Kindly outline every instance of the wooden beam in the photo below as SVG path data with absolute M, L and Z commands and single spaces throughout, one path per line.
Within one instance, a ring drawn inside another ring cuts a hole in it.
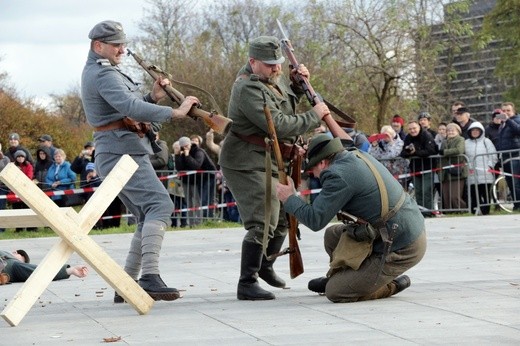
M 127 275 L 121 267 L 102 250 L 87 234 L 108 206 L 130 178 L 137 168 L 137 164 L 129 156 L 125 154 L 82 209 L 78 215 L 72 208 L 60 208 L 34 184 L 29 184 L 30 180 L 17 168 L 10 164 L 0 173 L 0 178 L 45 222 L 62 238 L 51 250 L 43 260 L 35 271 L 0 315 L 12 326 L 18 325 L 21 320 L 48 285 L 57 272 L 75 250 L 88 263 L 130 304 L 141 314 L 147 313 L 153 305 L 153 299 L 132 279 Z

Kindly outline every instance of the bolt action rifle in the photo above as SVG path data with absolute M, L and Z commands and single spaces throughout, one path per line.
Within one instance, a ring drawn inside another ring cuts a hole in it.
M 188 113 L 188 115 L 194 118 L 200 118 L 211 128 L 216 132 L 220 134 L 226 134 L 230 127 L 232 122 L 232 120 L 221 115 L 216 111 L 209 112 L 193 106 Z M 148 63 L 136 53 L 132 52 L 131 50 L 127 49 L 128 54 L 132 56 L 141 67 L 155 80 L 161 77 L 174 81 L 170 74 L 166 73 L 156 66 Z M 170 85 L 167 85 L 162 87 L 170 99 L 174 102 L 179 105 L 184 101 L 185 97 L 184 95 Z M 201 91 L 202 89 L 191 86 Z
M 292 279 L 293 279 L 303 273 L 304 269 L 302 257 L 298 243 L 298 234 L 299 236 L 298 222 L 295 216 L 290 214 L 287 214 L 289 225 L 289 230 L 288 234 L 289 240 L 289 247 L 281 252 L 272 255 L 267 258 L 270 261 L 277 257 L 289 253 L 290 275 Z M 273 149 L 278 169 L 280 183 L 287 185 L 288 183 L 287 176 L 283 159 L 272 118 L 271 112 L 267 105 L 265 94 L 264 95 L 264 111 L 266 119 L 271 147 L 274 148 Z M 293 174 L 298 175 L 293 178 L 296 187 L 300 184 L 301 162 L 301 156 L 297 155 L 297 159 L 293 160 L 292 169 Z
M 338 137 L 342 139 L 351 139 L 342 128 L 343 127 L 353 128 L 356 122 L 352 117 L 351 117 L 326 100 L 316 93 L 307 78 L 299 74 L 294 74 L 293 78 L 299 83 L 305 94 L 312 106 L 324 102 L 328 107 L 328 108 L 347 121 L 345 122 L 339 122 L 329 115 L 325 116 L 323 119 L 329 128 L 334 137 Z M 294 50 L 279 20 L 276 20 L 282 36 L 281 45 L 290 63 L 291 67 L 296 68 L 300 65 L 297 60 L 294 54 Z

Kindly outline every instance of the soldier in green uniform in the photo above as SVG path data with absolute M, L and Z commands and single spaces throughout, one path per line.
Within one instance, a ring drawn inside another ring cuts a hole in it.
M 280 203 L 276 196 L 274 188 L 277 178 L 273 172 L 273 188 L 266 195 L 265 150 L 264 138 L 268 136 L 267 125 L 263 108 L 265 95 L 267 105 L 270 109 L 279 141 L 290 145 L 294 143 L 298 136 L 319 126 L 322 118 L 330 113 L 326 105 L 322 102 L 303 114 L 295 114 L 295 107 L 304 93 L 297 84 L 283 76 L 280 66 L 284 61 L 278 39 L 270 36 L 260 36 L 250 42 L 248 62 L 238 73 L 233 87 L 229 105 L 229 117 L 234 121 L 222 147 L 219 162 L 228 186 L 236 200 L 241 218 L 247 232 L 242 243 L 240 276 L 237 291 L 237 298 L 241 300 L 267 300 L 275 298 L 274 294 L 261 288 L 257 281 L 258 276 L 272 286 L 284 288 L 286 283 L 273 271 L 273 261 L 268 261 L 263 254 L 263 238 L 265 219 L 265 204 L 270 205 L 269 238 L 266 248 L 267 255 L 277 253 L 282 246 L 287 232 L 287 221 L 281 213 Z M 291 71 L 291 77 L 298 73 L 309 78 L 309 73 L 305 66 L 301 65 Z
M 365 250 L 358 258 L 359 267 L 340 266 L 333 271 L 329 271 L 328 276 L 310 280 L 308 288 L 313 291 L 324 294 L 333 302 L 351 302 L 383 298 L 396 294 L 410 286 L 410 278 L 402 274 L 415 265 L 422 259 L 426 250 L 426 240 L 424 219 L 416 203 L 408 194 L 404 193 L 403 188 L 385 167 L 370 155 L 350 148 L 351 144 L 321 133 L 311 140 L 307 154 L 306 170 L 311 170 L 314 175 L 320 178 L 322 189 L 312 204 L 308 204 L 296 195 L 292 181 L 288 185 L 276 184 L 277 194 L 285 209 L 313 231 L 321 231 L 341 210 L 364 220 L 373 225 L 379 225 L 372 230 L 365 228 L 366 234 L 360 232 L 348 237 L 350 241 L 350 257 L 366 244 Z M 338 246 L 343 233 L 346 229 L 344 224 L 336 224 L 327 228 L 324 237 L 325 249 L 332 261 L 336 256 L 335 250 L 345 250 Z M 385 225 L 392 241 L 383 265 L 383 255 L 386 251 L 382 238 L 377 232 Z M 387 190 L 388 213 L 382 216 L 382 188 Z M 382 180 L 378 184 L 374 170 Z

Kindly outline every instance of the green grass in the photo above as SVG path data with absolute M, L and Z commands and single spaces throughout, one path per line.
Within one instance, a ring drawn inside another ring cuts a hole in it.
M 27 231 L 15 232 L 15 229 L 8 229 L 4 232 L 0 233 L 0 240 L 15 239 L 40 238 L 45 237 L 57 237 L 57 235 L 51 228 L 46 227 L 44 228 L 38 228 L 38 232 L 31 232 Z M 88 233 L 92 235 L 133 233 L 135 229 L 136 225 L 128 225 L 123 222 L 120 227 L 110 228 L 101 230 L 93 229 Z M 204 222 L 196 226 L 197 229 L 233 228 L 242 227 L 242 225 L 238 223 L 214 220 Z M 180 231 L 190 229 L 196 229 L 187 227 L 183 228 L 178 228 L 170 227 L 167 231 Z

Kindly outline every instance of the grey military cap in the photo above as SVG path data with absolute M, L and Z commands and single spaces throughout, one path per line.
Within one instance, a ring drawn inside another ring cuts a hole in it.
M 249 56 L 253 58 L 261 61 L 267 64 L 282 64 L 285 60 L 284 56 L 283 58 L 281 47 L 279 41 L 276 37 L 270 36 L 261 36 L 252 40 L 249 47 Z
M 129 42 L 123 30 L 121 23 L 109 20 L 105 20 L 95 25 L 89 33 L 88 37 L 92 40 L 97 40 L 106 43 L 112 43 L 116 44 L 127 43 Z

